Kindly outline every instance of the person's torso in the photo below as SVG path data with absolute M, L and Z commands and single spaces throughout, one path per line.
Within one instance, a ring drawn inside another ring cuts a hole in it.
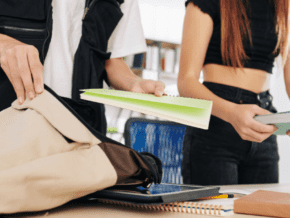
M 277 38 L 275 30 L 274 9 L 273 5 L 271 4 L 269 0 L 249 0 L 250 6 L 250 11 L 248 11 L 248 17 L 250 21 L 251 30 L 252 36 L 252 47 L 249 41 L 246 42 L 244 46 L 246 54 L 249 58 L 243 67 L 248 68 L 263 70 L 269 73 L 273 72 L 272 71 L 274 59 L 278 54 L 273 54 L 273 52 L 277 43 Z M 220 11 L 220 7 L 219 0 L 215 0 L 219 6 L 216 10 L 218 14 L 214 20 L 214 27 L 213 32 L 208 48 L 204 64 L 213 63 L 219 64 L 223 65 L 222 61 L 221 50 L 221 28 Z
M 72 6 L 69 0 L 65 1 L 61 0 L 26 0 L 18 4 L 21 1 L 13 0 L 0 0 L 0 34 L 7 35 L 26 44 L 35 46 L 39 52 L 40 59 L 43 64 L 49 49 L 52 36 L 53 28 L 53 2 L 62 7 L 57 9 L 66 9 Z M 83 34 L 82 29 L 85 27 L 87 31 L 90 35 L 86 35 L 86 38 L 93 39 L 96 46 L 92 49 L 109 57 L 106 53 L 106 44 L 112 31 L 121 17 L 121 13 L 119 10 L 119 6 L 124 0 L 108 0 L 104 1 L 90 0 L 74 0 L 77 8 L 78 1 L 82 1 L 82 5 L 79 9 L 81 16 L 78 16 L 80 25 L 78 27 L 79 29 L 77 37 L 68 37 L 73 39 L 75 48 L 73 50 L 75 51 L 79 44 L 80 39 Z M 104 106 L 100 104 L 94 108 L 98 113 L 97 120 L 95 123 L 99 132 L 106 133 L 106 123 L 104 115 Z M 8 79 L 4 71 L 0 67 L 0 87 L 2 82 L 6 83 Z M 66 14 L 72 12 L 69 17 L 75 18 L 75 10 L 66 10 Z M 100 72 L 103 71 L 104 65 L 99 65 L 93 69 L 96 69 Z M 98 63 L 102 60 L 98 56 L 94 56 L 94 63 Z M 73 52 L 68 52 L 72 62 L 75 61 Z M 62 22 L 62 27 L 66 27 L 67 23 L 74 23 L 70 19 L 69 22 Z M 84 55 L 86 59 L 91 60 L 90 53 Z M 88 72 L 80 71 L 81 76 Z M 72 47 L 71 42 L 65 45 Z M 95 79 L 93 81 L 98 84 L 100 82 Z M 63 81 L 57 81 L 61 85 Z M 56 52 L 52 56 L 58 55 Z M 57 68 L 58 74 L 60 69 Z M 59 14 L 62 10 L 58 10 Z M 68 32 L 74 34 L 76 32 Z M 59 16 L 60 20 L 63 17 Z M 90 48 L 90 45 L 85 46 Z M 91 31 L 97 29 L 98 31 Z
M 246 54 L 249 58 L 242 69 L 238 68 L 234 71 L 231 67 L 225 66 L 222 61 L 221 48 L 221 27 L 220 12 L 218 12 L 218 16 L 214 21 L 214 27 L 212 37 L 210 41 L 204 64 L 204 80 L 206 81 L 220 83 L 246 89 L 257 93 L 269 89 L 269 83 L 270 77 L 274 63 L 274 59 L 278 55 L 273 53 L 277 42 L 277 36 L 275 32 L 274 9 L 269 0 L 250 0 L 250 12 L 247 13 L 251 23 L 252 43 L 252 47 L 248 41 L 244 46 Z

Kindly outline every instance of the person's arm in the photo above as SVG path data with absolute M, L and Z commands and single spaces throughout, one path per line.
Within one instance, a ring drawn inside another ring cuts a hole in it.
M 143 93 L 154 94 L 157 96 L 162 96 L 164 92 L 165 85 L 164 83 L 160 81 L 146 80 L 139 77 L 134 74 L 128 66 L 123 60 L 122 58 L 113 58 L 106 61 L 106 65 L 105 68 L 107 72 L 108 78 L 110 85 L 111 86 L 115 89 L 123 90 L 127 91 L 138 92 Z
M 290 98 L 290 52 L 288 52 L 288 54 L 285 65 L 284 66 L 284 79 L 287 95 L 288 93 L 289 100 Z
M 121 9 L 124 15 L 111 36 L 108 43 L 108 52 L 111 52 L 111 59 L 106 62 L 106 69 L 110 86 L 116 89 L 124 90 L 128 91 L 146 93 L 150 94 L 154 94 L 157 96 L 162 96 L 164 92 L 165 85 L 163 82 L 150 80 L 145 80 L 135 75 L 123 60 L 122 56 L 123 57 L 130 55 L 135 54 L 146 52 L 147 48 L 143 32 L 139 10 L 138 1 L 134 0 L 127 0 L 121 5 Z
M 290 52 L 289 50 L 285 65 L 284 66 L 284 80 L 287 94 L 289 99 L 290 99 Z M 290 131 L 289 132 L 288 130 L 287 135 L 290 136 Z
M 202 69 L 210 39 L 213 31 L 213 21 L 209 15 L 203 12 L 191 2 L 190 2 L 187 7 L 186 13 L 184 21 L 183 34 L 181 47 L 180 68 L 178 79 L 178 89 L 181 96 L 205 99 L 213 101 L 213 105 L 212 114 L 227 122 L 231 123 L 241 137 L 245 140 L 256 141 L 261 142 L 270 136 L 276 129 L 272 126 L 261 124 L 252 118 L 257 114 L 266 114 L 270 112 L 261 108 L 256 105 L 240 105 L 230 102 L 219 97 L 214 94 L 202 84 L 199 81 L 200 73 Z
M 0 59 L 1 67 L 9 79 L 13 86 L 20 104 L 24 102 L 26 94 L 31 100 L 38 94 L 42 93 L 44 89 L 43 74 L 43 67 L 40 61 L 39 56 L 38 50 L 34 46 L 25 44 L 17 40 L 6 35 L 0 34 Z

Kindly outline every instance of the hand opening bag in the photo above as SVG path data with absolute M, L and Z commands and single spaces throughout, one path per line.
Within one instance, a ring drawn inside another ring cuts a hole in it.
M 12 106 L 0 113 L 0 214 L 45 210 L 59 206 L 65 203 L 105 188 L 114 186 L 137 185 L 147 186 L 153 182 L 160 183 L 162 176 L 161 161 L 150 153 L 139 153 L 128 147 L 110 139 L 95 130 L 61 98 L 54 93 L 50 88 L 45 87 L 45 91 L 32 100 L 27 99 L 21 106 L 14 100 Z

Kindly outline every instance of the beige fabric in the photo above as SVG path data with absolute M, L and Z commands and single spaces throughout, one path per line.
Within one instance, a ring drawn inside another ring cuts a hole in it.
M 41 95 L 31 101 L 28 99 L 20 106 L 17 101 L 14 101 L 12 105 L 13 108 L 20 110 L 28 108 L 32 109 L 38 112 L 42 115 L 60 132 L 67 137 L 77 142 L 86 142 L 92 144 L 98 144 L 101 142 L 97 138 L 93 136 L 81 122 L 62 105 L 55 97 L 45 90 Z
M 117 173 L 106 155 L 98 145 L 101 142 L 73 115 L 53 96 L 49 92 L 45 91 L 33 100 L 26 100 L 23 105 L 18 105 L 16 100 L 11 107 L 0 113 L 0 207 L 0 213 L 10 213 L 41 210 L 48 209 L 61 205 L 71 200 L 108 187 L 115 185 L 117 181 Z M 74 141 L 74 143 L 68 143 L 62 135 Z

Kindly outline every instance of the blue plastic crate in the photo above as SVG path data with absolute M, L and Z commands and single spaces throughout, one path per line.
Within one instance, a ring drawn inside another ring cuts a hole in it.
M 125 143 L 130 146 L 134 149 L 140 152 L 146 151 L 151 153 L 155 155 L 161 159 L 163 166 L 163 177 L 162 182 L 167 183 L 174 183 L 181 184 L 183 183 L 181 173 L 182 149 L 183 138 L 185 131 L 185 125 L 179 124 L 173 122 L 156 120 L 152 120 L 141 118 L 131 118 L 126 122 L 125 131 Z

